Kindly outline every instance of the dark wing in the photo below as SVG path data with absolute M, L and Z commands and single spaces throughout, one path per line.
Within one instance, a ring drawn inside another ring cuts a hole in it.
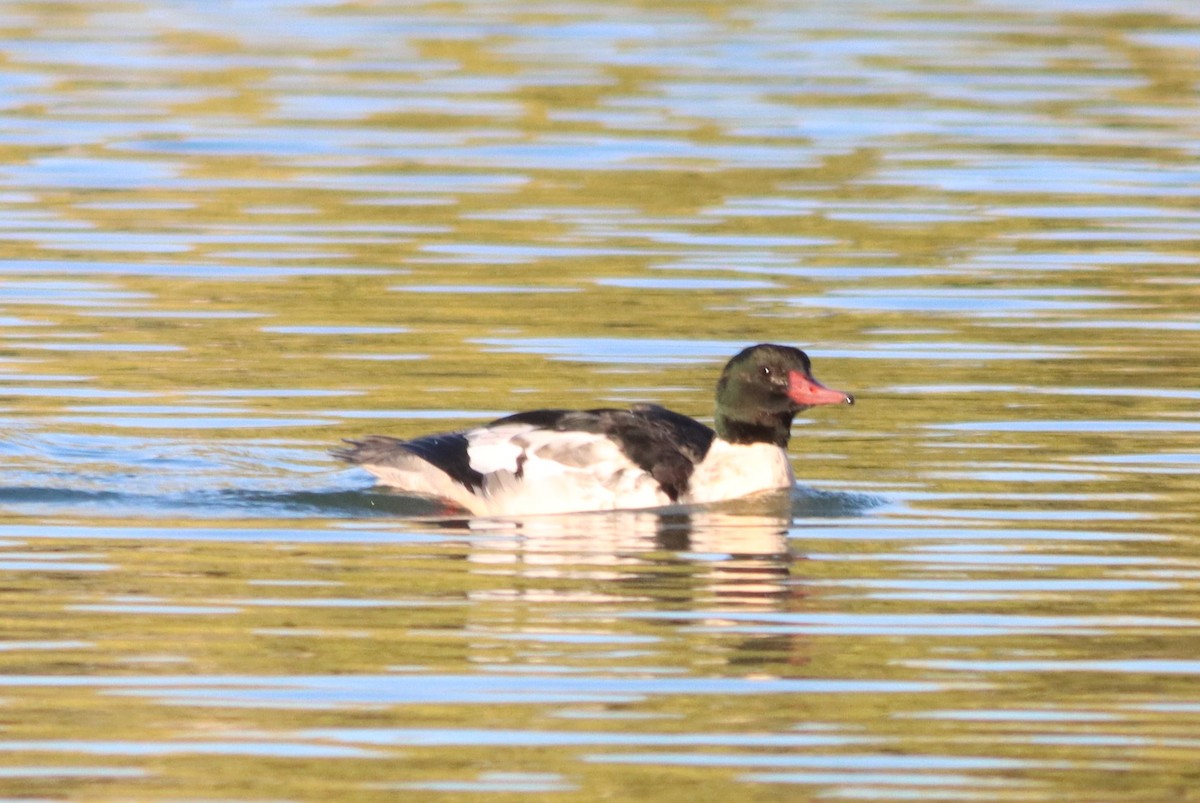
M 714 430 L 690 417 L 657 405 L 635 405 L 629 412 L 669 431 L 673 440 L 678 444 L 680 449 L 694 462 L 698 463 L 704 459 L 715 438 Z
M 349 446 L 331 451 L 332 456 L 349 463 L 386 466 L 391 465 L 401 465 L 409 456 L 416 456 L 444 472 L 451 478 L 474 491 L 481 489 L 483 484 L 483 475 L 471 467 L 468 451 L 469 441 L 464 433 L 458 432 L 421 437 L 410 440 L 403 440 L 382 436 L 370 436 L 364 439 L 347 441 Z
M 687 416 L 653 405 L 639 405 L 627 411 L 616 411 L 607 418 L 610 429 L 607 434 L 617 442 L 623 453 L 641 468 L 651 474 L 673 501 L 678 500 L 688 489 L 690 478 L 696 466 L 706 455 L 716 434 L 712 430 Z

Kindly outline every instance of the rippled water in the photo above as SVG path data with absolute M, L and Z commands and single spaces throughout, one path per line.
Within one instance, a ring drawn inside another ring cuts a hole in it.
M 7 799 L 324 800 L 539 798 L 570 800 L 1183 800 L 1200 786 L 1200 384 L 1200 10 L 1189 0 L 844 3 L 396 2 L 134 0 L 0 5 L 0 617 L 0 794 Z M 855 409 L 815 410 L 795 427 L 795 492 L 710 510 L 494 521 L 445 518 L 438 505 L 382 492 L 326 455 L 340 438 L 371 433 L 415 435 L 533 407 L 658 402 L 705 417 L 721 361 L 759 340 L 805 346 L 824 381 L 856 393 Z

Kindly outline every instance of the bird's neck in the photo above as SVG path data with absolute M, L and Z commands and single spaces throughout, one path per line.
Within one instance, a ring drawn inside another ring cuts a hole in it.
M 787 411 L 760 417 L 753 421 L 740 420 L 718 409 L 715 421 L 715 429 L 718 437 L 730 443 L 739 444 L 770 443 L 786 449 L 789 441 L 793 414 Z

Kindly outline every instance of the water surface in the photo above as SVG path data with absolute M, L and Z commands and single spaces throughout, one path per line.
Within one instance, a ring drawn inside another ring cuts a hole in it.
M 1200 11 L 1182 0 L 850 3 L 805 7 L 789 3 L 188 2 L 138 1 L 0 6 L 0 454 L 0 792 L 6 799 L 221 800 L 559 799 L 564 800 L 1180 800 L 1193 792 L 1200 749 L 1200 417 L 1196 379 L 1200 229 Z M 767 340 L 806 347 L 823 381 L 856 393 L 856 408 L 811 411 L 794 428 L 795 491 L 707 510 L 474 521 L 379 489 L 326 454 L 341 438 L 372 433 L 406 436 L 483 421 L 518 409 L 657 402 L 705 418 L 719 365 L 742 346 Z

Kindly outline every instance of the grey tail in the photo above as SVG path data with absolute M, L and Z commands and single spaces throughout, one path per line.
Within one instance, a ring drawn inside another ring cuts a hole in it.
M 379 436 L 371 436 L 361 440 L 345 439 L 346 446 L 331 449 L 329 453 L 338 460 L 355 465 L 388 463 L 390 459 L 394 460 L 397 454 L 403 452 L 404 441 L 398 439 Z
M 361 440 L 346 440 L 348 446 L 331 450 L 332 456 L 345 462 L 358 465 L 395 466 L 410 465 L 413 457 L 418 458 L 440 470 L 459 483 L 473 491 L 483 487 L 483 475 L 471 467 L 468 451 L 469 442 L 462 432 L 404 440 L 383 436 L 370 436 Z

